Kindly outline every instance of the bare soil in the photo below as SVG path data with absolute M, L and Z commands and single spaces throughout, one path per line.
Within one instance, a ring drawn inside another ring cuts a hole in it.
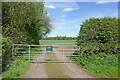
M 62 69 L 63 69 L 64 73 L 70 77 L 70 78 L 94 78 L 94 76 L 91 75 L 88 71 L 80 67 L 81 67 L 74 63 L 59 63 L 62 66 Z M 57 54 L 56 55 L 59 60 L 62 60 L 62 58 L 60 58 L 60 56 L 62 57 L 63 55 L 61 51 L 58 52 L 61 52 L 61 53 Z M 65 61 L 69 61 L 69 59 L 67 57 L 64 57 L 64 59 Z M 60 47 L 57 47 L 60 48 Z M 55 49 L 56 49 L 56 48 Z M 55 50 L 56 51 L 56 50 Z M 70 51 L 69 51 L 70 52 Z
M 45 65 L 46 67 L 46 63 L 39 63 L 37 62 L 41 60 L 42 61 L 43 61 L 45 57 L 45 54 L 40 54 L 36 57 L 37 58 L 33 60 L 37 63 L 31 63 L 31 66 L 29 70 L 27 71 L 26 75 L 23 76 L 26 78 L 48 78 L 48 74 L 47 76 Z M 43 52 L 45 51 L 43 50 L 42 50 Z
M 48 78 L 48 76 L 46 72 L 45 65 L 47 63 L 32 63 L 30 68 L 27 72 L 25 76 L 25 78 Z

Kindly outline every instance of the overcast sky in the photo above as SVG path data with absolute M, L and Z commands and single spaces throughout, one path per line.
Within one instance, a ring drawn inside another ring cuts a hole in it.
M 78 35 L 80 28 L 80 24 L 82 24 L 82 22 L 91 17 L 99 18 L 106 17 L 118 17 L 118 3 L 116 2 L 104 2 L 101 1 L 97 2 L 46 2 L 45 5 L 45 10 L 49 11 L 48 12 L 48 14 L 52 19 L 52 23 L 54 28 L 50 34 L 49 33 L 48 37 L 59 36 L 67 36 L 76 37 Z

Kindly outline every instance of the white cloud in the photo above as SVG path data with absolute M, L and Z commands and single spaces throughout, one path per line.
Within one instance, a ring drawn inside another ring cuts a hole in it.
M 80 24 L 75 24 L 77 25 L 69 26 L 68 30 L 69 29 L 75 29 L 75 28 L 79 29 L 80 28 Z
M 69 8 L 67 7 L 71 8 L 73 8 L 76 7 L 74 8 L 79 7 L 77 3 L 75 2 L 69 2 L 71 3 L 63 2 L 55 2 L 57 3 L 51 2 L 46 2 L 45 5 L 52 5 L 56 7 L 57 8 Z
M 95 2 L 99 0 L 97 0 L 43 0 L 46 2 Z M 108 0 L 114 2 L 119 2 L 119 0 Z M 43 1 L 41 0 L 35 0 L 38 1 Z
M 47 16 L 50 16 L 50 13 L 48 13 Z
M 66 17 L 66 15 L 62 15 L 59 17 Z
M 46 6 L 48 5 L 44 5 L 46 8 L 50 8 L 55 9 L 56 7 L 52 5 Z
M 64 29 L 66 27 L 64 27 L 58 26 L 60 27 L 55 27 L 55 29 Z
M 71 11 L 79 9 L 80 8 L 66 8 L 61 11 Z
M 110 3 L 112 1 L 97 1 L 96 4 L 103 4 Z
M 60 21 L 65 21 L 65 19 L 60 19 Z
M 80 28 L 80 24 L 77 24 L 73 27 L 76 28 Z
M 46 7 L 47 7 L 47 5 L 43 5 Z
M 54 8 L 52 9 L 57 8 L 51 5 L 47 7 L 50 8 Z

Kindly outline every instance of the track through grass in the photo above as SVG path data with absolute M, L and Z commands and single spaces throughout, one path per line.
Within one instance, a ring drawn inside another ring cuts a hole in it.
M 47 72 L 49 77 L 52 78 L 68 78 L 68 77 L 63 71 L 65 70 L 63 70 L 61 65 L 59 64 L 61 63 L 46 63 L 46 72 Z M 59 61 L 56 55 L 54 54 L 56 53 L 47 53 L 46 56 L 46 58 L 51 58 L 47 60 L 51 61 Z
M 52 78 L 69 78 L 69 76 L 68 76 L 64 73 L 64 69 L 63 71 L 61 64 L 60 66 L 60 63 L 46 63 L 46 70 L 48 74 L 49 77 Z

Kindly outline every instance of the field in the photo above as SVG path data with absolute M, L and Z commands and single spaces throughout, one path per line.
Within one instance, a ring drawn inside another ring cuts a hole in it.
M 76 47 L 76 40 L 39 40 L 39 44 L 43 44 L 46 45 L 44 44 L 49 45 L 59 45 L 68 46 L 70 48 L 74 47 L 75 45 Z
M 42 44 L 75 44 L 76 42 L 76 40 L 39 40 L 39 43 Z

